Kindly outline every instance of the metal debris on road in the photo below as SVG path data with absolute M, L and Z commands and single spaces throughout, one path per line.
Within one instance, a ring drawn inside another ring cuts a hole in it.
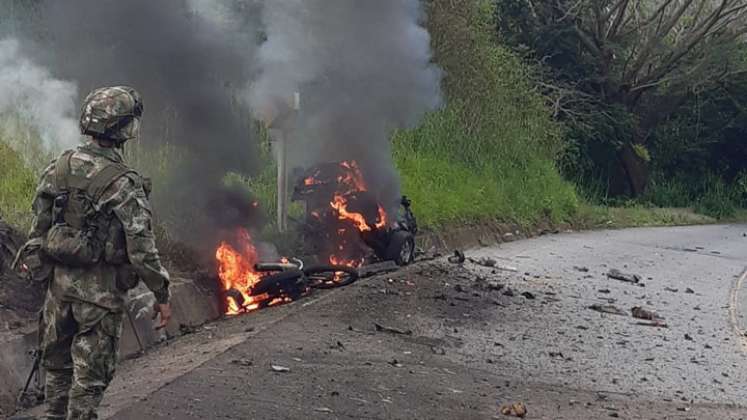
M 664 320 L 659 319 L 649 322 L 637 322 L 636 325 L 643 326 L 651 327 L 668 328 L 668 325 Z
M 502 290 L 505 286 L 495 281 L 490 281 L 486 283 L 486 288 L 491 291 L 498 291 Z
M 235 359 L 231 361 L 231 365 L 232 364 L 240 366 L 249 367 L 253 366 L 253 361 L 248 359 Z
M 520 418 L 524 418 L 527 414 L 527 409 L 524 403 L 520 402 L 516 402 L 518 403 L 506 404 L 502 405 L 499 410 L 502 415 L 509 416 L 515 416 Z
M 383 326 L 383 325 L 376 323 L 374 323 L 375 328 L 377 332 L 386 332 L 394 334 L 403 335 L 411 335 L 413 334 L 412 330 L 404 330 L 392 327 Z
M 497 264 L 497 260 L 487 257 L 482 257 L 477 260 L 476 260 L 472 258 L 469 259 L 472 263 L 486 267 L 492 268 L 496 266 Z
M 403 367 L 404 365 L 400 363 L 397 359 L 391 359 L 393 360 L 387 363 L 391 365 L 391 366 L 399 368 Z
M 280 373 L 285 373 L 290 372 L 290 368 L 278 365 L 271 365 L 271 368 L 273 372 Z
M 330 414 L 333 413 L 333 410 L 329 408 L 325 407 L 318 407 L 320 408 L 315 408 L 314 411 L 322 413 L 326 413 Z
M 627 316 L 626 312 L 619 308 L 613 305 L 608 305 L 594 304 L 588 307 L 590 309 L 601 313 L 605 313 L 609 314 Z
M 562 352 L 554 352 L 552 351 L 548 353 L 551 358 L 556 358 L 565 359 L 565 357 Z
M 455 250 L 453 255 L 448 258 L 448 261 L 453 264 L 463 264 L 466 260 L 466 258 L 463 252 L 459 250 Z
M 632 317 L 639 319 L 652 322 L 639 322 L 635 325 L 644 326 L 655 327 L 668 328 L 668 325 L 665 320 L 653 311 L 647 310 L 641 307 L 637 306 L 631 309 Z
M 444 355 L 446 354 L 446 350 L 442 347 L 437 347 L 433 346 L 430 348 L 433 353 L 437 355 Z
M 632 316 L 635 318 L 645 320 L 651 320 L 662 319 L 653 311 L 647 310 L 639 306 L 636 306 L 631 309 Z
M 473 263 L 484 267 L 493 268 L 497 269 L 497 270 L 513 272 L 518 272 L 518 269 L 515 267 L 502 265 L 498 265 L 498 260 L 488 257 L 482 257 L 478 259 L 470 258 L 468 260 Z
M 640 275 L 634 274 L 630 274 L 624 273 L 619 270 L 615 269 L 611 269 L 607 274 L 608 278 L 630 283 L 635 284 L 640 283 L 641 279 Z

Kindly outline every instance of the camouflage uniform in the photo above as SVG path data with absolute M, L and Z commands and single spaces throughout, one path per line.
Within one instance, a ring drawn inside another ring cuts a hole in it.
M 84 268 L 73 268 L 56 264 L 49 285 L 43 311 L 42 365 L 47 372 L 46 381 L 47 419 L 94 419 L 105 390 L 112 379 L 117 359 L 118 343 L 121 333 L 126 290 L 134 286 L 123 273 L 132 273 L 123 267 L 102 261 L 93 266 Z M 113 216 L 109 233 L 110 238 L 119 234 L 122 242 L 107 240 L 107 247 L 119 247 L 123 249 L 107 249 L 108 253 L 119 251 L 126 256 L 127 265 L 154 293 L 158 303 L 168 303 L 169 275 L 161 264 L 151 227 L 151 213 L 142 178 L 134 173 L 128 173 L 118 179 L 106 189 L 97 204 L 99 211 Z M 44 171 L 33 205 L 35 218 L 29 235 L 31 239 L 45 237 L 53 222 L 52 210 L 54 199 L 60 192 L 55 176 L 56 166 L 55 161 Z M 70 173 L 91 178 L 109 164 L 124 162 L 121 149 L 104 147 L 92 140 L 76 150 L 70 159 Z

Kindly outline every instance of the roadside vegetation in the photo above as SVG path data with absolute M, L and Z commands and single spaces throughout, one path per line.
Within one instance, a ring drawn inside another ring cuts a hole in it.
M 743 218 L 747 204 L 747 69 L 747 48 L 741 35 L 745 30 L 744 1 L 725 0 L 726 9 L 710 3 L 675 1 L 660 9 L 654 1 L 630 2 L 624 0 L 536 2 L 533 9 L 526 0 L 426 0 L 426 6 L 435 59 L 444 71 L 444 107 L 428 116 L 417 128 L 393 133 L 393 156 L 401 174 L 403 192 L 412 198 L 421 225 L 432 228 L 481 221 L 502 222 L 531 226 L 547 222 L 591 228 L 702 223 Z M 43 164 L 27 133 L 20 144 L 15 130 L 0 129 L 0 216 L 17 225 L 27 227 L 35 179 Z M 270 216 L 275 208 L 275 166 L 270 163 L 252 179 L 229 176 L 226 182 L 247 185 Z M 130 150 L 134 163 L 157 180 L 167 177 L 175 148 L 167 146 L 157 153 Z M 263 150 L 265 161 L 271 162 L 269 150 Z
M 747 2 L 742 0 L 696 1 L 636 1 L 620 0 L 536 2 L 521 0 L 495 0 L 498 43 L 505 45 L 542 73 L 535 83 L 544 96 L 556 119 L 565 126 L 565 152 L 559 161 L 565 177 L 573 181 L 589 202 L 613 206 L 633 200 L 637 203 L 662 207 L 688 207 L 717 218 L 733 217 L 746 203 L 745 167 L 747 123 L 747 49 L 744 36 L 747 29 Z
M 0 142 L 0 215 L 10 223 L 17 226 L 27 226 L 30 222 L 30 205 L 33 198 L 33 194 L 35 187 L 35 177 L 31 170 L 27 167 L 22 159 L 15 151 L 5 144 Z

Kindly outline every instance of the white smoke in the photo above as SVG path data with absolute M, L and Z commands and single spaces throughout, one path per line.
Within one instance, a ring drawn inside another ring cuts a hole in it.
M 11 115 L 20 119 L 23 124 L 34 129 L 41 139 L 47 151 L 73 147 L 81 141 L 77 121 L 77 86 L 73 83 L 59 80 L 53 77 L 47 69 L 36 64 L 24 56 L 18 41 L 10 38 L 0 40 L 0 116 Z

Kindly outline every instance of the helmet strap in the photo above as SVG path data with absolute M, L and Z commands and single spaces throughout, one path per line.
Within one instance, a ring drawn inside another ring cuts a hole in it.
M 99 137 L 93 137 L 94 141 L 100 146 L 105 148 L 109 148 L 118 147 L 119 143 L 111 139 Z

